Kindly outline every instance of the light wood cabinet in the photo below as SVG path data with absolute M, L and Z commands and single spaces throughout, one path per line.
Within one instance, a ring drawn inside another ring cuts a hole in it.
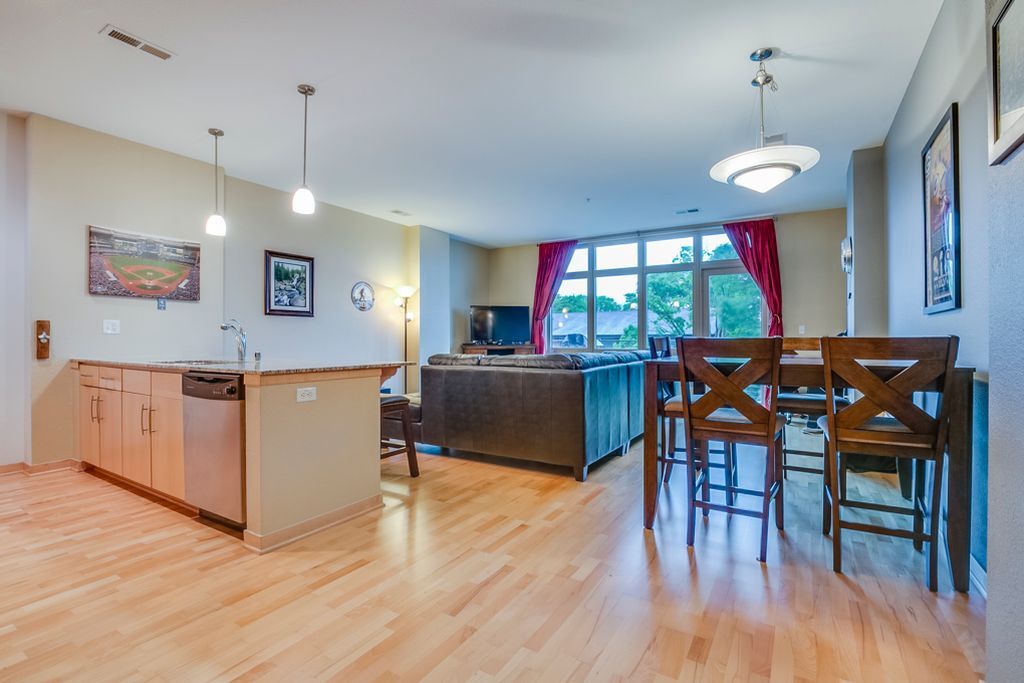
M 79 368 L 79 405 L 78 424 L 80 455 L 82 461 L 146 487 L 180 500 L 184 499 L 184 438 L 182 384 L 181 374 L 81 364 Z
M 149 422 L 150 396 L 125 392 L 122 395 L 122 476 L 145 486 L 151 486 L 151 451 L 149 431 Z
M 121 475 L 123 471 L 122 458 L 122 393 L 118 390 L 98 388 L 97 415 L 99 423 L 99 467 L 114 474 Z
M 82 461 L 95 466 L 99 466 L 100 436 L 100 427 L 97 415 L 97 404 L 99 397 L 99 390 L 90 386 L 79 386 L 78 411 L 79 456 Z
M 151 421 L 151 458 L 152 488 L 179 499 L 184 499 L 184 450 L 183 427 L 183 404 L 179 391 L 179 398 L 170 398 L 163 396 L 153 396 L 150 413 Z

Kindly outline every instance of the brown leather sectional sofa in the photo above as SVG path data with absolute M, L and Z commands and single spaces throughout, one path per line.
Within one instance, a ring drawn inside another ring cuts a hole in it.
M 585 481 L 589 465 L 613 453 L 624 454 L 631 441 L 642 433 L 643 360 L 649 357 L 647 352 L 618 351 L 603 353 L 557 354 L 524 356 L 434 355 L 421 370 L 421 402 L 413 407 L 414 431 L 418 442 L 458 450 L 571 467 L 578 481 Z M 385 436 L 399 437 L 401 424 L 386 420 L 382 428 Z

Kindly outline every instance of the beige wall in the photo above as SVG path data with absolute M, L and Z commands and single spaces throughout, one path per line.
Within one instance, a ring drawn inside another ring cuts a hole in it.
M 32 462 L 39 463 L 73 457 L 73 383 L 67 360 L 73 357 L 128 358 L 178 358 L 219 356 L 223 344 L 218 326 L 223 312 L 223 240 L 205 236 L 203 226 L 212 202 L 210 165 L 37 115 L 28 118 L 27 135 L 28 148 L 29 296 L 30 319 L 51 319 L 53 327 L 52 355 L 49 361 L 32 361 Z M 122 230 L 201 242 L 201 301 L 193 303 L 168 301 L 167 310 L 159 312 L 154 301 L 89 295 L 87 289 L 87 228 L 88 224 Z M 102 335 L 103 319 L 121 320 L 121 335 Z
M 786 334 L 799 336 L 799 325 L 804 325 L 806 336 L 837 333 L 845 328 L 845 277 L 839 265 L 839 244 L 846 233 L 846 214 L 844 208 L 822 211 L 783 215 L 777 218 L 777 232 L 783 289 L 783 315 Z M 493 305 L 532 305 L 537 266 L 538 250 L 536 244 L 490 250 L 488 260 L 489 277 L 488 282 L 489 303 Z
M 24 119 L 0 113 L 0 284 L 0 407 L 0 435 L 0 465 L 26 461 L 30 450 L 29 397 L 29 373 L 32 345 L 27 300 L 27 272 L 28 234 L 26 208 L 26 124 Z
M 839 244 L 846 234 L 846 213 L 844 209 L 831 210 L 782 215 L 776 221 L 783 299 L 783 317 L 784 331 L 787 336 L 801 336 L 798 326 L 805 325 L 803 336 L 811 337 L 837 333 L 846 328 L 845 290 L 846 278 L 839 265 Z
M 224 317 L 238 318 L 246 328 L 250 355 L 259 350 L 265 359 L 276 358 L 308 360 L 343 358 L 350 363 L 400 359 L 402 351 L 402 313 L 394 303 L 394 288 L 406 281 L 404 254 L 405 235 L 409 229 L 397 224 L 320 202 L 313 216 L 292 213 L 287 193 L 229 177 L 225 180 L 225 212 L 229 233 L 224 242 Z M 298 318 L 264 315 L 263 285 L 264 271 L 264 249 L 315 257 L 314 318 Z M 351 287 L 360 279 L 373 285 L 377 299 L 373 308 L 363 313 L 350 304 Z M 232 335 L 215 331 L 227 357 L 236 353 Z
M 34 114 L 26 125 L 26 151 L 28 247 L 27 318 L 53 321 L 53 351 L 50 361 L 29 361 L 31 392 L 31 463 L 42 463 L 76 456 L 73 440 L 73 378 L 68 366 L 69 358 L 156 359 L 207 358 L 234 355 L 233 339 L 218 328 L 224 317 L 239 317 L 249 333 L 249 351 L 301 360 L 335 358 L 349 362 L 398 360 L 402 353 L 402 317 L 391 286 L 407 283 L 418 285 L 419 261 L 411 268 L 408 244 L 419 244 L 418 230 L 320 203 L 314 216 L 293 215 L 286 193 L 231 178 L 224 180 L 228 235 L 224 239 L 205 235 L 204 224 L 212 206 L 211 165 Z M 94 296 L 87 293 L 87 225 L 201 242 L 201 301 L 193 303 L 169 301 L 164 312 L 151 300 Z M 268 248 L 316 258 L 316 315 L 313 319 L 268 317 L 263 315 L 263 251 Z M 370 281 L 377 289 L 377 305 L 367 313 L 356 312 L 349 299 L 351 287 L 359 279 Z M 102 335 L 102 322 L 107 318 L 121 321 L 121 335 Z M 418 326 L 410 329 L 410 345 L 415 349 Z M 439 325 L 447 335 L 451 323 L 446 316 Z M 442 311 L 447 316 L 447 290 Z
M 451 345 L 454 352 L 460 350 L 462 344 L 470 340 L 469 308 L 473 305 L 485 305 L 489 303 L 489 264 L 492 251 L 457 239 L 451 239 L 450 246 Z
M 534 244 L 502 248 L 491 250 L 489 257 L 489 304 L 494 305 L 524 305 L 532 307 L 537 269 L 538 247 Z

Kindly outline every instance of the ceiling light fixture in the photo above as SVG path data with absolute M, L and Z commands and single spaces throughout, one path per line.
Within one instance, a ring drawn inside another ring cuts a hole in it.
M 225 134 L 221 129 L 211 128 L 207 131 L 214 139 L 215 148 L 214 163 L 215 204 L 213 213 L 207 218 L 205 230 L 207 234 L 218 236 L 222 236 L 226 235 L 226 223 L 224 218 L 219 209 L 219 183 L 218 170 L 219 166 L 218 145 L 219 138 Z
M 798 145 L 765 145 L 765 129 L 764 90 L 766 86 L 774 91 L 778 91 L 778 85 L 773 76 L 766 71 L 764 62 L 773 56 L 772 48 L 762 48 L 749 55 L 752 61 L 760 64 L 751 84 L 759 90 L 760 125 L 758 143 L 756 148 L 726 158 L 714 165 L 710 171 L 711 178 L 719 182 L 738 185 L 764 194 L 797 174 L 808 170 L 820 160 L 820 154 L 815 148 Z
M 315 199 L 306 182 L 307 162 L 308 105 L 308 98 L 316 93 L 314 86 L 306 84 L 300 84 L 297 89 L 300 94 L 304 96 L 304 118 L 303 141 L 303 163 L 302 186 L 294 192 L 292 203 L 292 209 L 295 213 L 309 215 L 315 213 Z

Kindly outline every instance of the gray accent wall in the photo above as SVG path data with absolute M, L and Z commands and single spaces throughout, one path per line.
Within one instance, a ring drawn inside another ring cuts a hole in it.
M 884 147 L 885 241 L 887 245 L 888 303 L 888 333 L 894 335 L 958 335 L 961 340 L 959 362 L 978 368 L 975 394 L 972 556 L 982 569 L 987 566 L 986 519 L 987 508 L 988 450 L 989 309 L 989 245 L 987 137 L 986 69 L 983 3 L 964 0 L 946 0 L 886 138 Z M 953 102 L 958 102 L 959 112 L 962 285 L 963 308 L 932 315 L 924 314 L 924 211 L 921 152 L 939 121 Z
M 881 336 L 886 334 L 888 326 L 887 311 L 887 244 L 886 237 L 883 152 L 881 147 L 853 151 L 849 164 L 847 176 L 848 202 L 846 217 L 846 236 L 851 238 L 853 243 L 853 270 L 846 277 L 846 331 L 852 336 Z
M 989 481 L 989 541 L 987 637 L 988 663 L 987 680 L 991 683 L 1005 683 L 1021 680 L 1024 667 L 1022 628 L 1024 621 L 1024 593 L 1020 584 L 1024 567 L 1024 494 L 1021 489 L 1024 478 L 1024 438 L 1021 431 L 1022 389 L 1024 385 L 1024 354 L 1021 349 L 1024 332 L 1024 288 L 1021 256 L 1024 252 L 1024 150 L 1019 150 L 1002 165 L 990 169 L 989 212 L 992 239 L 990 251 L 992 310 L 997 313 L 989 320 L 991 381 L 989 408 L 989 435 L 991 477 Z

